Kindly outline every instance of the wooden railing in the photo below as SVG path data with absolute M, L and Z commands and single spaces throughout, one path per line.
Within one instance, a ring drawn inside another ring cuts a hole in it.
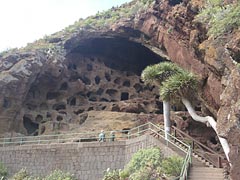
M 173 126 L 172 129 L 173 129 L 173 133 L 175 137 L 190 145 L 192 149 L 193 153 L 194 153 L 211 163 L 214 167 L 222 168 L 223 167 L 223 163 L 228 164 L 228 162 L 225 156 L 224 155 L 217 152 L 216 152 L 200 142 L 189 135 Z

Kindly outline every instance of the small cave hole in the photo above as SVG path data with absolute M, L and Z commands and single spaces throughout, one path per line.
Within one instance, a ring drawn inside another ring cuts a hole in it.
M 89 85 L 91 84 L 91 80 L 85 76 L 80 76 L 82 77 L 79 77 L 82 81 L 84 84 Z
M 63 119 L 63 117 L 59 115 L 58 115 L 56 119 L 58 121 L 62 121 Z
M 102 108 L 101 106 L 101 110 L 105 110 L 107 106 L 103 106 Z
M 31 120 L 31 118 L 25 115 L 23 117 L 23 124 L 25 128 L 26 129 L 28 134 L 30 135 L 37 131 L 39 127 L 39 124 L 36 123 Z
M 219 144 L 218 143 L 215 137 L 211 137 L 210 140 L 211 143 L 217 145 L 215 144 Z
M 127 92 L 122 92 L 121 95 L 121 101 L 126 100 L 130 99 L 129 98 L 129 93 Z
M 80 115 L 79 118 L 79 125 L 83 124 L 87 119 L 88 117 L 88 113 L 84 113 Z
M 71 106 L 76 106 L 76 97 L 73 97 L 68 100 L 68 104 Z
M 116 97 L 118 92 L 117 90 L 113 89 L 108 89 L 106 90 L 106 94 L 107 94 L 112 97 Z
M 131 128 L 123 128 L 122 131 L 123 134 L 128 134 Z
M 120 85 L 121 81 L 121 80 L 118 76 L 114 81 L 114 83 Z
M 131 81 L 127 80 L 123 82 L 123 86 L 128 87 L 130 87 L 130 82 Z
M 138 94 L 140 92 L 143 91 L 143 87 L 138 83 L 137 83 L 133 86 Z
M 99 78 L 101 77 L 97 76 L 95 78 L 95 83 L 98 84 L 99 84 L 101 79 Z
M 66 109 L 66 105 L 63 103 L 56 103 L 58 104 L 54 104 L 52 107 L 52 109 L 57 111 L 61 110 Z
M 51 118 L 51 113 L 50 112 L 46 112 L 46 118 Z
M 100 101 L 103 102 L 109 102 L 109 100 L 105 98 L 101 98 Z
M 68 88 L 68 84 L 69 83 L 65 82 L 61 84 L 60 89 L 61 90 L 67 90 Z
M 10 103 L 9 99 L 5 98 L 3 100 L 3 105 L 1 105 L 5 108 L 9 108 L 10 107 Z
M 92 71 L 93 70 L 93 66 L 91 64 L 87 64 L 87 69 L 88 71 Z
M 43 116 L 41 115 L 37 115 L 35 119 L 35 121 L 39 123 L 42 122 L 43 118 Z
M 28 110 L 35 110 L 37 107 L 37 105 L 31 103 L 27 103 L 26 106 Z
M 144 90 L 148 90 L 152 92 L 155 87 L 155 86 L 148 85 L 144 87 Z
M 68 66 L 68 70 L 76 70 L 77 68 L 76 64 L 70 63 Z
M 48 92 L 46 97 L 48 101 L 49 100 L 52 100 L 57 98 L 61 95 L 60 94 L 59 92 Z
M 201 113 L 201 106 L 199 106 L 201 105 L 197 106 L 193 109 L 195 109 L 195 111 L 200 111 Z
M 89 101 L 91 101 L 96 102 L 97 101 L 97 97 L 95 96 L 91 96 L 90 98 L 89 96 Z
M 105 79 L 110 82 L 111 81 L 111 77 L 109 73 L 105 73 Z
M 81 79 L 79 75 L 77 74 L 73 74 L 75 75 L 71 75 L 68 81 L 71 82 L 75 82 L 80 80 L 78 79 Z
M 89 107 L 87 111 L 91 111 L 95 109 L 93 107 Z
M 76 111 L 74 111 L 74 114 L 78 115 L 84 112 L 84 109 L 79 109 Z
M 89 101 L 95 101 L 93 102 L 97 101 L 96 93 L 92 92 L 88 92 L 87 95 Z
M 98 95 L 102 95 L 102 94 L 104 91 L 104 89 L 100 88 L 96 91 L 97 96 Z
M 169 0 L 169 5 L 174 6 L 183 2 L 182 0 Z

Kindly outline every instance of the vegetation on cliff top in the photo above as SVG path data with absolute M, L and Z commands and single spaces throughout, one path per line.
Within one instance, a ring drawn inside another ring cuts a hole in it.
M 196 20 L 205 24 L 207 28 L 208 32 L 208 36 L 214 37 L 215 38 L 225 33 L 229 33 L 240 27 L 240 20 L 239 22 L 240 16 L 240 0 L 236 3 L 230 4 L 226 4 L 225 5 L 224 0 L 210 0 L 206 1 L 205 6 L 196 18 Z
M 53 51 L 56 49 L 59 49 L 59 44 L 61 47 L 61 41 L 62 41 L 66 40 L 72 36 L 76 33 L 80 33 L 83 31 L 91 31 L 108 29 L 110 26 L 116 22 L 121 19 L 129 18 L 133 18 L 135 15 L 140 13 L 146 11 L 149 7 L 154 1 L 155 0 L 133 0 L 132 2 L 123 4 L 119 7 L 113 7 L 110 9 L 102 12 L 98 12 L 97 14 L 93 16 L 89 16 L 88 18 L 84 19 L 80 19 L 74 23 L 74 24 L 67 27 L 61 31 L 55 33 L 49 36 L 46 36 L 32 43 L 28 43 L 26 47 L 18 49 L 17 48 L 11 49 L 8 50 L 1 53 L 0 54 L 0 58 L 6 55 L 7 54 L 19 52 L 24 51 L 31 51 L 38 50 L 46 52 L 50 49 Z
M 94 16 L 91 16 L 85 19 L 81 19 L 68 27 L 63 30 L 69 32 L 73 32 L 83 29 L 92 29 L 107 28 L 112 24 L 118 20 L 122 18 L 130 18 L 139 13 L 140 12 L 147 10 L 150 5 L 155 0 L 135 0 L 129 3 L 126 3 L 119 7 L 113 7 L 107 11 L 99 12 Z

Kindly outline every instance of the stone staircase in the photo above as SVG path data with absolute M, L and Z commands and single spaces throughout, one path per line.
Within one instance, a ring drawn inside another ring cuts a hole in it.
M 210 162 L 206 159 L 193 152 L 192 153 L 192 164 L 191 164 L 187 179 L 190 180 L 226 180 L 228 179 L 226 175 L 225 177 L 225 172 L 223 168 L 217 168 Z M 171 145 L 167 145 L 178 154 L 183 157 L 186 155 L 182 151 L 175 147 Z M 177 142 L 175 142 L 176 145 L 182 149 L 187 150 L 181 143 Z M 164 140 L 158 139 L 161 141 L 164 143 Z
M 224 180 L 223 171 L 223 169 L 221 168 L 202 167 L 194 166 L 194 163 L 193 165 L 190 169 L 189 176 L 188 175 L 188 180 Z

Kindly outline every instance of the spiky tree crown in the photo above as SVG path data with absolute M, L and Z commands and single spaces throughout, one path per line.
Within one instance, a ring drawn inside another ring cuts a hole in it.
M 198 82 L 196 76 L 193 75 L 193 74 L 186 71 L 183 71 L 183 72 L 176 74 L 170 77 L 165 81 L 163 82 L 161 87 L 160 88 L 160 97 L 164 100 L 172 100 L 177 101 L 181 99 L 183 97 L 190 99 L 192 99 L 197 90 L 197 86 Z
M 159 86 L 160 90 L 160 97 L 164 100 L 170 101 L 169 100 L 177 101 L 181 99 L 181 97 L 187 97 L 192 99 L 197 89 L 197 86 L 198 82 L 196 76 L 195 76 L 191 73 L 185 70 L 170 62 L 164 62 L 159 64 L 151 65 L 149 66 L 144 69 L 141 75 L 142 80 L 146 83 L 152 84 L 156 83 Z
M 163 62 L 158 64 L 148 66 L 144 69 L 141 75 L 141 79 L 146 83 L 148 84 L 152 84 L 157 83 L 157 85 L 161 86 L 162 82 L 163 82 L 168 78 L 173 75 L 182 71 L 183 70 L 174 64 L 169 62 Z

